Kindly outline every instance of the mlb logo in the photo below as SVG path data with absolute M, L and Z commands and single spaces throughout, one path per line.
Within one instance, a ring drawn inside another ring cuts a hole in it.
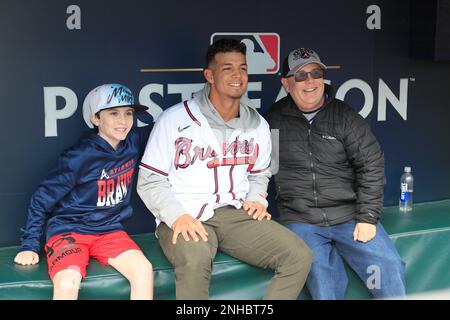
M 279 70 L 280 42 L 280 36 L 276 33 L 215 33 L 211 35 L 210 44 L 222 38 L 231 38 L 236 39 L 245 44 L 247 48 L 247 54 L 248 74 L 276 74 Z

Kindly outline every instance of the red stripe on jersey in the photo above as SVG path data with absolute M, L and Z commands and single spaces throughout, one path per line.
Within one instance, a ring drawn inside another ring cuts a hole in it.
M 200 219 L 200 218 L 202 215 L 206 206 L 207 206 L 207 203 L 205 203 L 200 210 L 200 211 L 197 217 L 196 218 L 196 219 Z
M 168 174 L 164 172 L 153 167 L 147 165 L 141 162 L 140 165 L 141 166 L 147 169 L 151 170 L 164 176 L 168 176 Z
M 248 173 L 252 174 L 255 174 L 263 172 L 269 169 L 271 167 L 269 166 L 265 168 L 260 170 L 251 171 Z
M 236 198 L 234 191 L 233 193 L 233 188 L 234 186 L 232 173 L 235 166 L 233 166 L 235 165 L 231 166 L 229 173 L 230 181 L 230 188 L 229 192 L 232 194 L 233 198 L 234 201 Z
M 229 191 L 232 195 L 234 201 L 236 198 L 236 196 L 234 192 L 233 191 L 234 184 L 233 179 L 232 173 L 235 166 L 234 164 L 233 164 L 230 169 L 229 173 L 230 181 L 230 189 Z M 237 159 L 236 160 L 237 150 L 238 140 L 239 136 L 237 136 L 235 140 L 236 151 L 234 154 L 234 163 L 236 163 Z
M 214 193 L 217 194 L 218 192 L 218 176 L 217 167 L 214 167 L 214 175 L 215 185 L 215 189 Z
M 192 113 L 189 108 L 188 105 L 187 101 L 185 101 L 183 102 L 186 110 L 188 114 L 191 118 L 197 125 L 201 126 L 201 125 L 200 121 L 197 120 Z
M 252 170 L 255 164 L 259 154 L 259 146 L 260 145 L 256 144 L 255 149 L 252 156 L 250 157 L 252 161 L 251 162 L 247 169 L 248 172 L 252 172 Z
M 215 189 L 214 194 L 216 194 L 216 203 L 219 203 L 220 201 L 220 195 L 218 193 L 218 176 L 217 167 L 214 167 L 214 175 L 215 185 Z

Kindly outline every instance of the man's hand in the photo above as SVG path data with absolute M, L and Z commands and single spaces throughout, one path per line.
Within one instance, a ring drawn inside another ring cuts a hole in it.
M 354 241 L 360 241 L 364 243 L 365 243 L 371 240 L 375 237 L 376 233 L 376 226 L 372 224 L 366 223 L 361 223 L 361 222 L 356 224 L 353 235 L 354 239 Z
M 16 256 L 14 260 L 15 263 L 22 265 L 33 265 L 39 263 L 39 255 L 36 253 L 32 251 L 20 251 Z
M 189 241 L 191 236 L 194 241 L 199 242 L 199 235 L 205 242 L 209 239 L 207 238 L 208 234 L 206 230 L 202 224 L 199 220 L 194 218 L 188 214 L 183 214 L 174 222 L 172 226 L 173 234 L 172 243 L 176 245 L 177 237 L 181 233 L 185 241 Z
M 244 201 L 243 204 L 243 209 L 247 211 L 248 215 L 253 216 L 253 219 L 261 221 L 265 218 L 268 220 L 271 220 L 271 214 L 269 214 L 264 206 L 260 203 L 256 201 Z

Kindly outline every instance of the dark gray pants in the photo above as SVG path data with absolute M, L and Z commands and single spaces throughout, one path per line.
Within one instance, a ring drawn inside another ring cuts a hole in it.
M 295 234 L 283 226 L 274 221 L 256 221 L 242 209 L 227 206 L 215 210 L 215 215 L 203 224 L 208 234 L 208 241 L 186 241 L 180 234 L 175 245 L 171 243 L 173 232 L 166 224 L 162 223 L 156 228 L 160 244 L 166 256 L 174 267 L 176 276 L 176 299 L 208 299 L 213 260 L 218 249 L 236 258 L 254 266 L 273 269 L 275 272 L 263 299 L 296 299 L 304 284 L 311 266 L 312 253 L 305 243 Z

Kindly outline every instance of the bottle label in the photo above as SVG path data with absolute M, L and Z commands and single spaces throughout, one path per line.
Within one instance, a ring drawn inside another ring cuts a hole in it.
M 406 191 L 402 191 L 401 193 L 400 200 L 402 202 L 406 202 L 408 200 L 409 196 L 409 195 Z
M 408 188 L 408 184 L 406 183 L 401 183 L 401 192 L 404 193 L 402 192 L 407 192 Z

